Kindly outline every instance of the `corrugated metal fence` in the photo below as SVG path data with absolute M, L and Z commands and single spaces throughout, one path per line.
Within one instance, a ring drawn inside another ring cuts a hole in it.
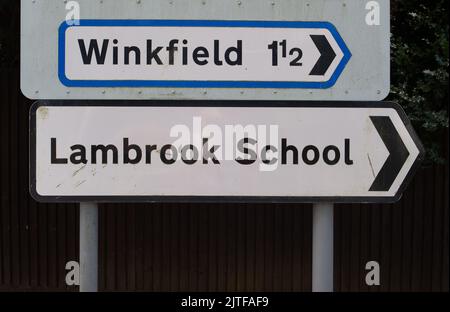
M 311 223 L 312 213 L 310 205 L 178 204 L 110 204 L 100 206 L 100 220 L 99 283 L 101 290 L 112 291 L 124 290 L 130 291 L 311 291 Z M 335 210 L 335 291 L 449 291 L 449 237 L 448 164 L 421 169 L 400 202 L 393 205 L 338 205 Z M 31 103 L 20 94 L 18 70 L 0 69 L 0 138 L 1 142 L 0 165 L 0 290 L 75 291 L 79 289 L 65 285 L 65 262 L 78 259 L 78 209 L 76 205 L 39 204 L 30 198 L 28 191 L 28 110 Z M 381 268 L 381 286 L 369 287 L 365 284 L 365 264 L 372 260 L 379 261 Z

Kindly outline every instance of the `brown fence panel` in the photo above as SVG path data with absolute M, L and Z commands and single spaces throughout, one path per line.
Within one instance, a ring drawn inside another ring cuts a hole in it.
M 101 223 L 100 241 L 104 242 L 100 250 L 100 285 L 103 290 L 172 291 L 307 291 L 311 289 L 311 210 L 309 206 L 291 205 L 199 204 L 169 204 L 133 205 L 111 204 L 101 206 Z
M 0 159 L 0 290 L 73 291 L 78 289 L 73 287 L 67 287 L 65 283 L 65 265 L 67 261 L 78 260 L 78 235 L 79 213 L 77 205 L 51 204 L 38 204 L 30 196 L 28 190 L 28 111 L 32 102 L 24 98 L 20 93 L 18 69 L 0 69 L 0 140 L 1 144 Z
M 435 166 L 421 169 L 416 176 L 400 201 L 392 205 L 381 205 L 377 204 L 369 205 L 337 205 L 335 211 L 335 291 L 449 291 L 448 273 L 449 261 L 449 234 L 448 165 L 445 166 Z M 368 287 L 365 282 L 365 264 L 370 261 L 376 261 L 380 264 L 381 285 Z

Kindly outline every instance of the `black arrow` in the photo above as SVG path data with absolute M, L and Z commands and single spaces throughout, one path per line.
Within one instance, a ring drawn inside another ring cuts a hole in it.
M 388 191 L 393 183 L 408 157 L 410 153 L 409 152 L 389 117 L 385 116 L 370 116 L 370 118 L 380 136 L 389 152 L 389 155 L 370 188 L 369 191 Z
M 325 35 L 310 35 L 311 38 L 321 54 L 321 55 L 317 62 L 311 71 L 309 75 L 324 76 L 327 71 L 334 59 L 335 59 L 336 55 L 333 49 L 330 45 Z

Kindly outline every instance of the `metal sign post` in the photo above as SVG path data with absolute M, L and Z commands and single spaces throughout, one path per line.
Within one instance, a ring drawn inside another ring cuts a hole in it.
M 80 232 L 79 236 L 80 240 L 80 248 L 79 252 L 80 258 L 80 292 L 98 292 L 98 205 L 95 203 L 81 203 L 80 205 Z
M 333 292 L 333 253 L 334 238 L 333 231 L 334 230 L 333 223 L 334 207 L 333 203 L 316 203 L 313 205 L 312 250 L 312 292 Z

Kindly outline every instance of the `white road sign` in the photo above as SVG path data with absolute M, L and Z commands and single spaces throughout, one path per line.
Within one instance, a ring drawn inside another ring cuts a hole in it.
M 34 197 L 42 201 L 136 201 L 192 200 L 205 201 L 220 198 L 227 201 L 313 202 L 317 201 L 346 202 L 376 202 L 397 200 L 423 155 L 423 150 L 403 112 L 397 105 L 390 103 L 358 102 L 337 103 L 333 102 L 258 102 L 258 108 L 248 106 L 248 102 L 180 102 L 149 102 L 145 104 L 106 102 L 85 102 L 81 103 L 45 102 L 35 104 L 31 112 L 31 190 Z
M 294 87 L 325 88 L 330 87 L 335 83 L 351 56 L 350 52 L 332 24 L 320 22 L 280 22 L 206 21 L 132 20 L 120 21 L 82 20 L 80 25 L 69 27 L 64 21 L 60 30 L 60 53 L 59 73 L 61 82 L 68 87 L 98 86 L 103 87 L 226 87 L 243 88 L 276 87 L 285 88 Z
M 79 19 L 66 21 L 74 7 L 57 0 L 40 1 L 22 0 L 22 22 L 21 87 L 24 94 L 31 98 L 44 99 L 234 99 L 375 100 L 382 100 L 389 93 L 389 1 L 324 1 L 284 1 L 263 3 L 258 0 L 231 2 L 215 0 L 193 2 L 156 0 L 149 1 L 121 0 L 97 1 L 79 0 Z

